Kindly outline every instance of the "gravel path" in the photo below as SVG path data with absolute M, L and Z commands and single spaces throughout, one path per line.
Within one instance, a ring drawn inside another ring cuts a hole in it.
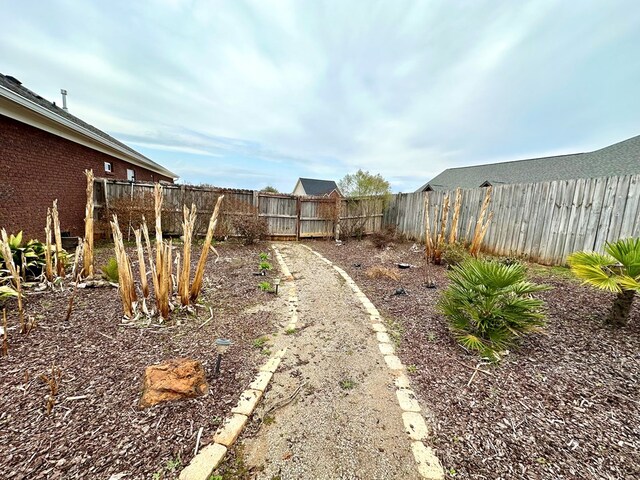
M 296 244 L 284 244 L 279 247 L 295 279 L 299 301 L 298 330 L 292 335 L 275 337 L 274 348 L 289 347 L 284 360 L 272 381 L 272 385 L 255 417 L 264 420 L 256 433 L 243 441 L 245 461 L 252 471 L 258 471 L 257 479 L 387 479 L 391 478 L 420 479 L 410 447 L 411 443 L 403 429 L 401 411 L 396 399 L 392 373 L 388 370 L 380 353 L 366 313 L 342 278 L 305 248 Z M 282 406 L 296 391 L 300 391 L 290 403 Z

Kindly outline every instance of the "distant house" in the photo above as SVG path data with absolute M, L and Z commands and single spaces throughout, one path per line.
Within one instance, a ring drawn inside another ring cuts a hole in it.
M 136 181 L 162 181 L 172 183 L 177 175 L 105 133 L 90 125 L 23 86 L 20 81 L 13 77 L 0 74 L 0 226 L 12 233 L 23 229 L 27 237 L 42 238 L 46 220 L 47 207 L 51 206 L 54 199 L 58 199 L 61 230 L 75 236 L 83 234 L 86 197 L 86 184 L 85 169 L 92 169 L 95 177 Z
M 293 191 L 293 195 L 300 196 L 327 196 L 334 197 L 338 196 L 341 197 L 342 195 L 335 181 L 304 178 L 299 178 L 296 183 L 295 187 Z
M 555 156 L 447 169 L 422 186 L 416 191 L 448 190 L 458 188 L 474 188 L 505 184 L 545 182 L 549 181 L 640 174 L 640 135 L 592 152 Z

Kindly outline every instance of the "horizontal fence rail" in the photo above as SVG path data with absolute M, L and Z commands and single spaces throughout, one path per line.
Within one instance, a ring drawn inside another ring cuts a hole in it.
M 640 236 L 640 174 L 599 178 L 494 186 L 488 211 L 493 211 L 493 217 L 483 243 L 482 251 L 503 256 L 525 256 L 536 262 L 552 265 L 564 264 L 568 255 L 574 251 L 585 250 L 602 251 L 605 244 L 623 238 Z M 428 195 L 431 230 L 440 225 L 443 200 L 448 195 L 452 206 L 457 192 L 453 191 L 420 192 L 394 195 L 384 213 L 384 224 L 396 226 L 398 232 L 412 239 L 423 241 L 425 233 L 425 200 Z M 473 230 L 486 192 L 484 188 L 462 190 L 462 203 L 458 225 L 458 239 L 470 240 L 468 232 Z M 449 218 L 453 215 L 450 207 Z

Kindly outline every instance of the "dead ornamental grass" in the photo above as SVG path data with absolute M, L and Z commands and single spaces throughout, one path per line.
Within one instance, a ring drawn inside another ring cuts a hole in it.
M 370 278 L 376 278 L 374 279 L 385 278 L 389 278 L 397 282 L 400 278 L 400 275 L 396 272 L 388 268 L 380 266 L 373 266 L 366 271 L 366 275 Z
M 93 201 L 94 193 L 93 189 L 94 181 L 93 170 L 85 170 L 85 174 L 87 178 L 85 218 L 85 234 L 82 253 L 83 259 L 83 274 L 88 277 L 93 277 L 94 273 L 94 216 L 94 205 Z
M 134 303 L 137 299 L 131 266 L 124 246 L 121 232 L 118 223 L 117 215 L 114 215 L 111 225 L 114 241 L 115 256 L 117 261 L 119 278 L 119 289 L 125 315 L 129 317 L 133 317 L 133 307 Z

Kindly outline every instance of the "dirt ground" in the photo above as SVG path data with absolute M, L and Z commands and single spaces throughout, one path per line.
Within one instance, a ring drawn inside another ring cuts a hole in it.
M 449 333 L 445 320 L 434 307 L 440 293 L 448 283 L 445 267 L 433 267 L 431 274 L 438 288 L 426 289 L 422 253 L 410 243 L 399 243 L 384 251 L 377 250 L 368 242 L 352 241 L 337 247 L 334 242 L 319 241 L 308 244 L 347 270 L 399 334 L 399 356 L 408 367 L 412 382 L 423 404 L 433 412 L 435 427 L 433 443 L 449 477 L 457 479 L 640 479 L 640 301 L 636 299 L 629 326 L 618 330 L 604 326 L 602 322 L 613 295 L 578 284 L 567 269 L 529 265 L 528 270 L 533 280 L 555 287 L 540 295 L 547 302 L 548 324 L 546 334 L 529 336 L 500 365 L 483 367 L 488 373 L 473 373 L 479 360 L 458 346 Z M 384 266 L 400 278 L 369 278 L 367 272 L 372 266 Z M 410 263 L 417 268 L 399 270 L 396 263 Z M 404 288 L 407 295 L 394 295 L 397 288 Z
M 168 324 L 143 328 L 126 327 L 121 324 L 122 310 L 117 290 L 111 287 L 79 290 L 70 321 L 64 322 L 70 290 L 28 294 L 25 311 L 37 319 L 37 328 L 29 336 L 20 335 L 15 327 L 9 329 L 9 356 L 0 360 L 0 477 L 4 479 L 71 479 L 78 478 L 165 479 L 176 478 L 182 466 L 191 460 L 199 427 L 204 427 L 201 445 L 207 444 L 222 419 L 236 403 L 240 392 L 247 387 L 264 357 L 253 344 L 255 338 L 273 331 L 274 318 L 269 306 L 274 297 L 259 290 L 256 285 L 265 277 L 256 277 L 259 251 L 269 251 L 269 245 L 248 247 L 227 243 L 216 246 L 221 257 L 216 264 L 214 255 L 209 255 L 201 303 L 194 314 L 174 311 Z M 189 357 L 201 360 L 207 373 L 211 392 L 206 397 L 139 410 L 137 404 L 140 396 L 142 375 L 146 366 L 177 357 Z M 48 373 L 53 363 L 62 369 L 62 380 L 56 403 L 50 416 L 42 412 L 48 388 L 38 376 Z M 217 379 L 212 376 L 215 353 L 214 340 L 218 337 L 230 338 L 234 343 L 223 360 L 221 374 Z M 113 254 L 111 249 L 100 249 L 96 265 L 102 265 Z M 209 307 L 213 307 L 214 319 L 200 328 L 210 315 Z M 17 325 L 16 315 L 10 315 L 9 325 Z M 194 253 L 194 264 L 201 252 L 198 247 Z
M 272 384 L 244 435 L 235 455 L 219 473 L 225 478 L 248 478 L 269 480 L 318 479 L 410 479 L 419 478 L 409 439 L 403 430 L 402 413 L 395 397 L 394 377 L 380 354 L 367 314 L 344 281 L 337 273 L 300 245 L 291 243 L 281 245 L 281 251 L 295 279 L 299 301 L 299 321 L 297 331 L 291 335 L 279 336 L 271 341 L 274 349 L 288 347 L 284 361 L 272 379 Z M 300 393 L 288 404 L 282 406 L 298 389 Z

